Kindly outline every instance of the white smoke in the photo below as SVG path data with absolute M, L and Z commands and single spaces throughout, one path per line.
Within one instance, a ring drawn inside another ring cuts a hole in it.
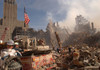
M 99 21 L 100 15 L 99 16 L 100 8 L 99 6 L 100 0 L 68 0 L 70 1 L 66 0 L 59 0 L 60 5 L 63 4 L 61 5 L 65 7 L 64 9 L 66 9 L 66 7 L 64 6 L 68 6 L 68 9 L 66 15 L 65 13 L 66 17 L 63 21 L 60 21 L 60 25 L 63 27 L 64 26 L 69 26 L 71 30 L 72 28 L 72 31 L 75 25 L 75 18 L 77 15 L 81 15 L 91 22 L 92 22 L 96 23 L 94 24 L 96 28 L 100 28 L 100 24 L 99 26 L 100 20 Z
M 51 19 L 59 22 L 59 23 L 62 27 L 67 26 L 71 29 L 73 30 L 73 29 L 75 25 L 75 18 L 77 15 L 81 15 L 85 18 L 91 22 L 94 22 L 94 24 L 96 28 L 100 28 L 100 24 L 99 26 L 100 20 L 99 21 L 100 15 L 100 8 L 99 6 L 100 0 L 33 0 L 35 1 L 31 0 L 29 1 L 33 4 L 30 4 L 29 8 L 36 9 L 40 11 L 42 11 L 46 12 L 46 16 L 43 17 L 47 20 L 45 20 L 46 22 L 49 18 Z M 63 19 L 58 19 L 58 17 L 62 18 Z M 59 15 L 61 16 L 58 16 Z

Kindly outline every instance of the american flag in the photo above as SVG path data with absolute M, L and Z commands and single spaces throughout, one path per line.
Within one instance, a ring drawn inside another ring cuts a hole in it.
M 25 19 L 24 23 L 27 24 L 28 24 L 30 20 L 27 13 L 26 14 L 25 6 L 24 8 L 24 19 Z

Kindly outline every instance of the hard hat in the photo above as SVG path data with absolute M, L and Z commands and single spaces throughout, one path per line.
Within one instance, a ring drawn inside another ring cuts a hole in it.
M 8 40 L 7 45 L 14 45 L 14 41 L 12 40 Z
M 19 45 L 19 43 L 17 42 L 15 42 L 15 45 Z

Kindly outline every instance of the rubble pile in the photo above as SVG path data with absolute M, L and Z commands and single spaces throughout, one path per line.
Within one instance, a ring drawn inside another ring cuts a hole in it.
M 64 70 L 65 68 L 68 69 L 83 68 L 83 69 L 88 66 L 95 66 L 93 67 L 98 66 L 99 68 L 100 64 L 100 48 L 96 47 L 90 47 L 85 44 L 86 45 L 81 46 L 79 45 L 69 46 L 67 47 L 62 50 L 62 54 L 61 52 L 59 56 L 58 57 L 60 58 L 57 58 L 57 62 L 58 66 L 63 68 Z M 69 47 L 71 50 L 72 51 L 69 51 Z
M 95 32 L 93 27 L 92 26 L 92 30 L 90 26 L 90 30 L 89 30 L 85 28 L 84 29 L 85 25 L 85 24 L 81 26 L 84 26 L 83 29 L 83 32 L 82 29 L 79 28 L 77 31 L 78 32 L 73 32 L 73 33 L 69 35 L 68 39 L 64 42 L 63 42 L 65 45 L 66 46 L 62 45 L 64 47 L 59 49 L 61 49 L 59 53 L 58 51 L 59 55 L 60 56 L 57 56 L 56 62 L 59 68 L 60 66 L 61 70 L 66 70 L 70 69 L 79 70 L 81 69 L 82 70 L 86 69 L 84 70 L 100 70 L 100 32 Z M 79 26 L 81 25 L 79 24 L 78 24 Z

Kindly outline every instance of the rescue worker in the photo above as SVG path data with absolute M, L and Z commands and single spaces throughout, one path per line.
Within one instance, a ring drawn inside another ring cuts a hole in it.
M 14 45 L 14 41 L 13 40 L 9 40 L 7 43 L 7 47 L 8 48 L 1 50 L 1 54 L 0 65 L 1 65 L 5 62 L 5 58 L 11 56 L 17 56 L 16 50 L 13 49 Z
M 68 47 L 69 55 L 72 51 L 72 46 L 70 46 Z
M 17 42 L 15 42 L 15 44 L 14 48 L 16 51 L 18 56 L 22 56 L 22 54 L 21 53 L 25 50 L 23 50 L 19 47 L 19 43 Z
M 58 48 L 57 47 L 57 52 L 60 53 L 60 49 Z

